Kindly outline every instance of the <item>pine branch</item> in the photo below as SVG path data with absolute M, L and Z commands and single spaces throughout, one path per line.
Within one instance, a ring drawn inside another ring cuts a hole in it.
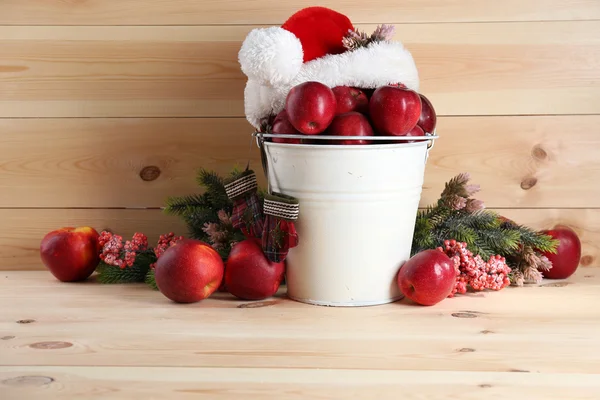
M 145 283 L 153 290 L 154 290 L 158 291 L 159 289 L 156 283 L 155 277 L 155 273 L 154 269 L 149 269 L 145 277 Z
M 471 213 L 464 211 L 458 212 L 461 217 L 463 223 L 472 228 L 477 230 L 492 229 L 500 228 L 502 222 L 497 214 L 492 211 L 488 210 L 481 210 Z
M 433 236 L 430 222 L 427 211 L 419 211 L 416 219 L 415 228 L 413 236 L 413 242 L 411 252 L 411 256 L 414 255 L 423 250 L 435 247 L 435 241 Z
M 516 229 L 520 234 L 522 242 L 527 246 L 538 250 L 542 252 L 547 252 L 555 254 L 558 246 L 559 242 L 558 240 L 552 238 L 551 236 L 536 232 L 524 226 L 518 226 Z
M 164 212 L 170 215 L 178 216 L 182 216 L 187 214 L 197 209 L 208 208 L 210 206 L 207 194 L 196 194 L 194 195 L 190 195 L 178 197 L 168 197 L 166 201 Z
M 105 284 L 113 284 L 134 283 L 143 282 L 145 278 L 146 269 L 134 266 L 121 269 L 119 267 L 101 263 L 97 269 L 99 282 Z
M 454 177 L 449 180 L 445 185 L 445 187 L 440 197 L 440 200 L 456 195 L 465 198 L 470 197 L 465 188 L 465 187 L 471 176 L 467 173 L 461 173 Z
M 100 283 L 107 284 L 137 283 L 144 282 L 149 268 L 150 264 L 156 261 L 156 257 L 153 252 L 148 252 L 137 254 L 134 264 L 130 267 L 121 268 L 117 266 L 109 265 L 103 262 L 101 262 L 96 270 L 98 273 L 98 279 Z
M 203 168 L 198 171 L 197 178 L 197 183 L 205 189 L 211 204 L 216 210 L 223 209 L 230 210 L 231 206 L 231 201 L 228 197 L 225 188 L 224 179 L 215 172 Z

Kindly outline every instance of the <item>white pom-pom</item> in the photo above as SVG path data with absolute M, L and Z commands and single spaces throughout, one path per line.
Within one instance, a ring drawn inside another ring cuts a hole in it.
M 252 79 L 275 86 L 288 83 L 295 78 L 303 64 L 303 52 L 301 43 L 297 37 L 290 32 L 280 27 L 253 29 L 247 36 L 243 43 L 238 55 L 240 66 L 245 75 Z
M 268 116 L 272 112 L 271 102 L 275 97 L 270 86 L 266 86 L 257 81 L 252 79 L 248 79 L 244 92 L 244 98 L 245 114 L 248 120 L 257 130 L 260 129 L 262 119 Z

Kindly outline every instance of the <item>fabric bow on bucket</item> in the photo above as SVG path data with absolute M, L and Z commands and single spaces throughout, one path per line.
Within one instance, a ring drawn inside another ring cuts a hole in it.
M 274 193 L 265 195 L 264 206 L 265 219 L 262 237 L 262 244 L 263 250 L 267 258 L 273 262 L 282 262 L 287 256 L 289 249 L 297 246 L 299 242 L 294 221 L 298 218 L 299 212 L 299 203 L 296 198 L 278 193 Z
M 252 237 L 260 239 L 262 235 L 264 221 L 263 208 L 257 193 L 258 186 L 256 176 L 253 170 L 247 169 L 237 177 L 228 180 L 225 185 L 227 196 L 233 201 L 233 207 L 231 219 L 234 227 L 240 229 L 246 237 Z

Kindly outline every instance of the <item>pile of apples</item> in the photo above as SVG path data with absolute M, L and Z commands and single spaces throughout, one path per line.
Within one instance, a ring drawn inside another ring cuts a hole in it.
M 368 139 L 374 136 L 409 136 L 420 137 L 433 134 L 436 124 L 436 113 L 431 103 L 426 97 L 402 84 L 387 85 L 375 89 L 363 90 L 359 88 L 346 86 L 329 87 L 319 82 L 309 81 L 293 87 L 287 95 L 285 107 L 273 120 L 270 133 L 283 136 L 272 138 L 275 143 L 362 145 L 382 142 Z M 314 140 L 282 137 L 289 134 L 293 135 L 360 136 L 366 139 Z M 397 140 L 398 143 L 413 142 L 417 140 Z

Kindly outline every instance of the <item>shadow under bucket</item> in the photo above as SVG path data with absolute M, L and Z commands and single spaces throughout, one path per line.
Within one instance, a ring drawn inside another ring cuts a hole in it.
M 263 162 L 270 190 L 295 197 L 299 200 L 300 215 L 295 225 L 299 236 L 299 245 L 289 251 L 287 258 L 287 294 L 291 299 L 305 303 L 328 306 L 366 306 L 390 303 L 403 297 L 396 283 L 397 273 L 402 264 L 410 258 L 414 227 L 421 195 L 428 152 L 436 136 L 428 136 L 427 140 L 411 143 L 356 145 L 315 145 L 274 143 L 262 140 L 262 134 L 256 134 L 263 149 Z

